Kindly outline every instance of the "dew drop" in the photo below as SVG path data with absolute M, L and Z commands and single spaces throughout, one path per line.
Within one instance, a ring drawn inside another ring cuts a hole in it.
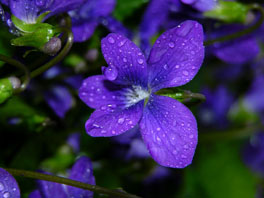
M 115 41 L 114 38 L 110 36 L 108 39 L 108 42 L 112 44 L 116 42 Z
M 176 155 L 178 153 L 177 150 L 173 150 L 173 154 Z
M 191 134 L 192 135 L 189 135 L 190 140 L 191 139 L 195 136 Z
M 112 133 L 113 135 L 116 134 L 116 131 L 113 130 Z
M 3 191 L 4 190 L 4 186 L 0 181 L 0 191 Z
M 93 98 L 89 98 L 89 101 L 92 102 L 95 100 Z
M 158 126 L 157 131 L 160 131 L 162 129 L 159 127 Z
M 195 67 L 194 65 L 192 68 L 193 70 L 197 68 Z
M 42 0 L 36 0 L 36 5 L 39 7 L 44 6 L 44 1 Z
M 116 67 L 112 66 L 108 67 L 102 67 L 102 71 L 104 75 L 108 80 L 112 81 L 116 79 L 118 75 L 118 71 L 117 71 Z
M 104 134 L 106 133 L 106 130 L 101 130 L 101 133 Z
M 97 124 L 96 124 L 91 125 L 95 128 L 103 128 L 101 126 Z
M 186 159 L 187 157 L 185 155 L 181 155 L 181 158 Z
M 176 65 L 175 68 L 177 69 L 181 66 L 178 65 Z
M 126 64 L 127 60 L 124 56 L 123 61 L 124 62 L 125 62 Z
M 162 67 L 166 70 L 168 69 L 168 65 L 166 64 Z
M 139 59 L 136 61 L 140 64 L 143 64 L 144 60 L 143 59 Z
M 124 45 L 126 41 L 124 40 L 122 41 L 117 45 L 120 47 Z
M 190 75 L 188 74 L 190 73 L 186 70 L 185 69 L 182 73 L 186 76 Z
M 169 42 L 169 46 L 170 48 L 174 48 L 175 45 L 174 42 Z
M 10 198 L 10 193 L 9 192 L 5 192 L 3 195 L 3 198 Z
M 125 119 L 123 118 L 119 118 L 118 121 L 119 124 L 125 123 L 124 122 Z

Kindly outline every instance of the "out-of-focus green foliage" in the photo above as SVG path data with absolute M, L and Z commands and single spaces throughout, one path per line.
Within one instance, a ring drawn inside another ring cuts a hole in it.
M 37 111 L 32 107 L 27 104 L 18 97 L 13 97 L 1 106 L 0 111 L 0 124 L 3 125 L 8 125 L 8 123 L 11 119 L 15 119 L 14 118 L 18 120 L 16 124 L 22 124 L 27 126 L 29 130 L 35 131 L 39 131 L 44 127 L 43 124 L 46 121 L 47 117 Z
M 3 78 L 5 79 L 0 79 L 0 104 L 4 102 L 10 97 L 12 96 L 13 92 L 13 88 L 11 83 L 9 79 L 7 78 Z
M 209 18 L 216 19 L 223 21 L 227 23 L 245 23 L 246 21 L 247 16 L 249 8 L 249 7 L 243 4 L 238 2 L 226 1 L 219 1 L 219 3 L 216 7 L 215 9 L 208 11 L 204 13 L 204 16 Z
M 195 160 L 195 164 L 188 168 L 186 168 L 185 175 L 185 180 L 184 197 L 193 198 L 202 198 L 206 197 L 211 198 L 232 198 L 236 197 L 243 198 L 250 198 L 255 197 L 257 180 L 256 179 L 245 166 L 241 160 L 241 154 L 240 152 L 241 144 L 236 143 L 232 142 L 224 142 L 201 146 L 201 145 L 197 148 L 200 149 L 196 153 Z
M 148 2 L 148 0 L 135 0 L 129 1 L 121 0 L 117 0 L 116 8 L 115 9 L 113 14 L 118 20 L 123 21 L 124 19 L 125 18 L 132 15 L 135 10 L 139 8 L 144 4 Z

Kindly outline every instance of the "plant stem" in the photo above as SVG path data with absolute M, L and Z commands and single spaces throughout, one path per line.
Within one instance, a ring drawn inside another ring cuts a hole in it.
M 211 45 L 216 43 L 221 42 L 232 40 L 238 38 L 239 38 L 246 35 L 251 33 L 258 29 L 262 24 L 264 20 L 264 9 L 258 4 L 253 4 L 248 7 L 252 10 L 256 10 L 260 12 L 260 17 L 258 21 L 253 25 L 248 27 L 248 28 L 242 30 L 229 35 L 223 36 L 215 39 L 204 41 L 204 45 L 206 46 Z
M 22 82 L 21 88 L 17 89 L 16 92 L 21 92 L 25 90 L 30 81 L 30 73 L 26 66 L 22 63 L 14 59 L 1 54 L 0 55 L 0 60 L 5 62 L 9 64 L 18 68 L 19 69 L 23 70 L 25 74 L 23 80 L 23 84 Z
M 248 137 L 261 130 L 264 130 L 264 126 L 260 124 L 256 124 L 258 125 L 252 125 L 237 129 L 224 130 L 218 131 L 212 131 L 201 133 L 200 133 L 199 137 L 199 141 L 206 142 L 216 141 L 223 140 L 232 140 L 244 138 Z
M 110 196 L 112 196 L 120 198 L 141 198 L 137 196 L 116 190 L 113 190 L 94 185 L 92 185 L 73 180 L 61 177 L 51 175 L 35 172 L 23 170 L 14 169 L 6 168 L 4 169 L 14 176 L 19 176 L 36 179 L 49 181 L 59 183 L 68 185 L 88 190 L 99 193 L 106 194 Z

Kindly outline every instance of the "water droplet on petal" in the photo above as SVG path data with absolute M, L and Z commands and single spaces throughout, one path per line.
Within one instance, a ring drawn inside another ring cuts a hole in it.
M 190 73 L 186 70 L 185 69 L 182 73 L 186 76 L 190 75 L 188 74 Z
M 102 71 L 104 75 L 107 79 L 111 81 L 116 79 L 118 75 L 118 71 L 117 71 L 116 67 L 112 66 L 108 67 L 102 67 Z
M 125 40 L 121 41 L 118 45 L 120 47 L 124 45 L 126 41 L 127 40 Z
M 177 69 L 181 66 L 178 65 L 176 65 L 175 68 Z
M 166 64 L 162 67 L 166 70 L 168 69 L 168 65 Z
M 181 155 L 181 158 L 186 159 L 187 157 L 185 155 Z
M 157 131 L 160 131 L 162 129 L 159 127 L 158 126 Z
M 178 153 L 177 150 L 173 150 L 173 154 L 176 155 Z
M 144 60 L 143 59 L 139 59 L 136 61 L 140 64 L 143 64 Z
M 170 48 L 174 48 L 175 45 L 174 42 L 169 42 L 169 46 Z
M 40 7 L 44 6 L 44 1 L 42 0 L 36 0 L 36 4 L 39 8 Z
M 114 38 L 110 36 L 109 38 L 108 36 L 108 42 L 112 44 L 116 42 L 115 41 Z
M 5 192 L 3 195 L 3 198 L 10 198 L 10 193 L 9 192 Z
M 123 62 L 127 62 L 127 60 L 124 56 L 123 61 Z
M 106 133 L 106 130 L 101 130 L 101 133 L 104 134 Z
M 0 191 L 3 191 L 4 190 L 4 186 L 0 181 Z
M 195 136 L 191 134 L 192 135 L 189 135 L 190 140 L 191 139 Z
M 119 118 L 118 121 L 119 124 L 125 123 L 124 122 L 125 119 L 123 118 Z

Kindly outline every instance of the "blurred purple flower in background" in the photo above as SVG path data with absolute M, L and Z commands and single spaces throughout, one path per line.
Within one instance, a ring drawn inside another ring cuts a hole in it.
M 119 135 L 125 132 L 139 124 L 142 137 L 152 157 L 160 164 L 164 166 L 182 168 L 190 164 L 193 157 L 197 142 L 197 126 L 195 118 L 189 109 L 179 102 L 171 98 L 162 96 L 155 95 L 154 93 L 163 88 L 180 86 L 190 81 L 197 73 L 202 63 L 204 57 L 203 36 L 202 26 L 198 23 L 194 21 L 186 21 L 178 26 L 162 34 L 155 42 L 147 62 L 143 54 L 137 46 L 126 38 L 121 35 L 115 34 L 110 34 L 102 40 L 102 51 L 105 59 L 109 66 L 102 68 L 104 75 L 100 75 L 89 77 L 84 81 L 79 91 L 80 98 L 89 106 L 96 109 L 87 122 L 85 126 L 88 134 L 95 137 L 105 136 L 106 137 Z
M 207 88 L 203 89 L 202 93 L 206 96 L 206 100 L 201 106 L 199 109 L 199 117 L 203 125 L 208 126 L 220 128 L 224 128 L 228 126 L 228 122 L 227 115 L 229 110 L 231 106 L 234 101 L 234 97 L 232 95 L 225 86 L 220 86 L 213 90 L 215 91 L 210 90 Z
M 20 190 L 18 185 L 14 177 L 9 173 L 5 170 L 1 168 L 0 169 L 0 197 L 3 198 L 20 198 Z
M 251 137 L 250 142 L 245 146 L 243 154 L 244 154 L 244 160 L 247 165 L 251 168 L 253 172 L 257 173 L 263 177 L 264 177 L 264 137 L 264 133 L 262 132 L 260 132 L 255 135 Z
M 74 40 L 77 42 L 82 42 L 90 38 L 93 34 L 95 29 L 100 23 L 107 27 L 109 30 L 111 32 L 123 34 L 128 37 L 131 37 L 131 33 L 119 22 L 112 17 L 111 14 L 115 6 L 116 1 L 114 0 L 89 0 L 78 9 L 70 12 L 69 13 L 72 19 L 73 26 L 72 28 L 74 36 Z
M 37 184 L 38 188 L 29 195 L 29 198 L 55 198 L 53 197 L 60 198 L 92 198 L 93 196 L 93 192 L 70 186 L 52 182 L 40 180 L 37 180 Z M 82 156 L 76 161 L 71 170 L 70 173 L 69 179 L 70 179 L 74 180 L 93 185 L 95 185 L 95 179 L 93 175 L 93 171 L 92 164 L 89 158 L 84 156 Z

